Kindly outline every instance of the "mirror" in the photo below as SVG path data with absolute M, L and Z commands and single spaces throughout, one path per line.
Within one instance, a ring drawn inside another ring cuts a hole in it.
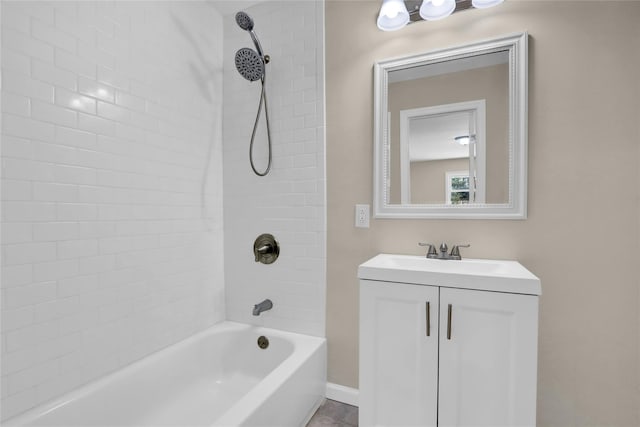
M 527 33 L 522 33 L 404 58 L 381 61 L 374 65 L 375 94 L 374 215 L 378 218 L 475 218 L 526 219 L 526 156 L 527 148 L 526 127 L 527 105 Z

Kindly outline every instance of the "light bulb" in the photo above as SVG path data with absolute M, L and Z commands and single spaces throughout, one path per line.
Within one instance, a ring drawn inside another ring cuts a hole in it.
M 405 26 L 409 21 L 410 17 L 403 0 L 383 0 L 383 2 L 377 21 L 378 28 L 384 31 L 392 31 L 397 30 Z
M 472 0 L 472 3 L 473 7 L 478 8 L 487 8 L 495 6 L 503 2 L 505 0 Z
M 455 10 L 456 6 L 456 0 L 423 0 L 422 4 L 419 11 L 420 15 L 423 19 L 432 21 L 442 19 L 450 15 Z

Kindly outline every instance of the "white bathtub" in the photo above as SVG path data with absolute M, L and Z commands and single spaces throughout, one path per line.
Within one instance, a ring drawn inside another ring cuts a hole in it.
M 4 422 L 2 426 L 279 426 L 303 426 L 323 399 L 326 376 L 326 344 L 325 339 L 231 322 L 223 322 L 213 327 L 48 403 Z M 265 335 L 271 343 L 267 349 L 259 349 L 256 338 Z

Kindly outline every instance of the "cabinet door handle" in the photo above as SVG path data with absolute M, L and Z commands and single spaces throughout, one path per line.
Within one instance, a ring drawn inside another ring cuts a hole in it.
M 426 336 L 429 337 L 430 335 L 430 302 L 426 302 Z
M 447 324 L 447 339 L 450 340 L 451 338 L 451 331 L 452 311 L 452 304 L 448 304 Z

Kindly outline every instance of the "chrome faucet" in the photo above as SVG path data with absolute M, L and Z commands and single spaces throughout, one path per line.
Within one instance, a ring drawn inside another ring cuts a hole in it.
M 447 244 L 443 242 L 440 246 L 439 249 L 439 253 L 437 257 L 439 259 L 447 259 L 447 254 L 448 248 Z
M 255 316 L 259 316 L 261 312 L 263 312 L 272 309 L 273 305 L 272 301 L 269 299 L 265 299 L 265 300 L 259 303 L 260 304 L 255 304 L 252 313 Z
M 470 244 L 462 245 L 454 245 L 452 248 L 450 253 L 447 253 L 448 247 L 446 243 L 442 242 L 439 248 L 439 252 L 440 253 L 436 252 L 435 245 L 428 243 L 423 243 L 421 242 L 417 244 L 420 246 L 428 246 L 428 250 L 425 258 L 433 259 L 448 260 L 462 260 L 459 249 L 460 247 L 466 248 L 470 247 Z

